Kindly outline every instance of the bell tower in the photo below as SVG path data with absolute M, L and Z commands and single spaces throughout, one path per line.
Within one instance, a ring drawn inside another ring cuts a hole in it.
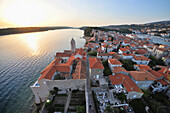
M 74 54 L 76 51 L 76 46 L 75 41 L 72 37 L 70 44 L 71 42 L 71 50 Z

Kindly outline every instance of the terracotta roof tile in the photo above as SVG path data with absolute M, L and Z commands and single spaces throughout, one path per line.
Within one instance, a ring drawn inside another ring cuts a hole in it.
M 144 61 L 142 60 L 146 61 L 150 61 L 150 59 L 142 55 L 140 56 L 135 56 L 134 54 L 133 58 L 136 60 Z
M 144 70 L 142 71 L 128 71 L 133 78 L 137 81 L 146 81 L 144 80 L 152 81 L 156 80 L 156 77 L 154 76 L 150 73 Z
M 125 87 L 128 92 L 135 91 L 141 93 L 143 93 L 140 89 L 133 81 L 129 76 L 119 73 L 115 75 L 109 75 L 109 78 L 112 84 L 113 85 L 117 85 L 121 84 Z
M 113 65 L 122 65 L 122 64 L 119 60 L 115 59 L 108 59 L 109 62 Z
M 65 53 L 61 53 L 57 52 L 56 55 L 56 57 L 70 57 L 71 55 L 72 54 Z
M 163 79 L 159 80 L 156 81 L 159 82 L 163 85 L 169 85 L 169 83 Z
M 154 70 L 149 70 L 149 72 L 157 78 L 163 77 L 163 75 L 159 73 Z
M 114 75 L 115 74 L 119 72 L 122 72 L 123 71 L 128 73 L 128 71 L 122 67 L 118 66 L 120 67 L 114 67 L 112 71 L 113 71 Z
M 100 60 L 96 58 L 89 58 L 89 64 L 91 69 L 104 69 L 103 65 L 101 61 L 102 60 Z
M 134 65 L 136 66 L 141 70 L 147 70 L 145 71 L 149 70 L 153 70 L 147 65 Z
M 86 77 L 86 66 L 85 61 L 79 61 L 77 64 L 75 71 L 72 76 L 73 76 L 73 79 L 85 79 Z
M 120 48 L 121 51 L 128 51 L 128 49 L 124 48 Z

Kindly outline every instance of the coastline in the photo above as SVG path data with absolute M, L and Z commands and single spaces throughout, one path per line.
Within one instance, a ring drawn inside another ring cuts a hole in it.
M 29 33 L 36 32 L 40 32 L 52 30 L 63 29 L 76 29 L 72 27 L 21 27 L 19 28 L 8 28 L 0 29 L 0 36 L 8 35 L 15 34 Z

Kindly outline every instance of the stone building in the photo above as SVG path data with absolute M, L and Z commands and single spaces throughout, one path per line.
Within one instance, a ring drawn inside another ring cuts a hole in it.
M 71 50 L 74 54 L 76 51 L 76 44 L 74 39 L 72 37 L 71 43 L 70 41 L 71 45 Z

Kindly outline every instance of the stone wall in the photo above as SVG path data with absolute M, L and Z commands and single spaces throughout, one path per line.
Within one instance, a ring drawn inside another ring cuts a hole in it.
M 49 89 L 49 90 L 53 90 L 54 87 L 58 87 L 56 88 L 64 90 L 67 89 L 72 89 L 70 90 L 79 89 L 84 90 L 85 88 L 85 79 L 82 79 L 78 80 L 80 79 L 75 80 L 72 79 L 68 80 L 59 80 L 47 81 L 47 85 Z
M 95 78 L 94 77 L 94 76 L 99 75 L 99 78 L 103 78 L 103 69 L 90 69 L 90 73 L 91 79 L 97 79 Z M 99 79 L 98 78 L 98 80 L 99 80 Z

